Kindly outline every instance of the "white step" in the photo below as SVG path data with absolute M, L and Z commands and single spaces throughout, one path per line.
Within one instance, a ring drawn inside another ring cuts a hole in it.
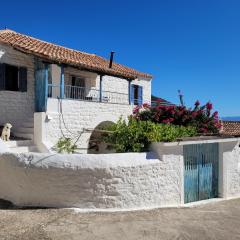
M 12 148 L 22 146 L 32 146 L 33 144 L 34 143 L 30 140 L 19 140 L 15 141 L 11 141 L 3 142 L 10 148 Z
M 29 133 L 19 132 L 15 132 L 12 134 L 16 137 L 25 138 L 23 139 L 28 139 L 32 140 L 33 138 L 33 134 Z
M 21 127 L 34 128 L 34 122 L 33 121 L 31 122 L 26 121 L 28 122 L 23 122 L 21 125 Z
M 36 146 L 19 146 L 21 147 L 16 147 L 10 148 L 10 151 L 16 153 L 23 153 L 34 152 L 38 152 L 38 150 Z
M 33 134 L 34 130 L 33 128 L 29 127 L 20 127 L 16 129 L 15 130 L 14 132 L 29 133 Z
M 18 147 L 10 148 L 10 151 L 16 153 L 23 153 L 34 152 L 38 152 L 38 150 L 36 146 L 21 146 L 23 147 Z

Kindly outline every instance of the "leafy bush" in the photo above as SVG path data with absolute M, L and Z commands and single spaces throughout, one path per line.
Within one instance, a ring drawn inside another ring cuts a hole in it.
M 118 123 L 107 128 L 108 131 L 112 131 L 113 132 L 104 136 L 104 141 L 113 145 L 113 146 L 117 152 L 139 152 L 148 150 L 149 144 L 152 142 L 158 142 L 163 141 L 168 142 L 173 141 L 179 138 L 193 136 L 197 133 L 195 128 L 193 127 L 176 126 L 168 124 L 157 124 L 151 121 L 139 121 L 131 116 L 128 122 L 121 119 L 118 122 Z
M 191 126 L 196 128 L 198 133 L 214 133 L 214 134 L 218 133 L 221 126 L 218 116 L 218 112 L 211 113 L 213 107 L 211 103 L 209 102 L 201 107 L 199 101 L 196 101 L 193 109 L 182 106 L 163 106 L 161 105 L 153 107 L 147 104 L 144 104 L 135 108 L 133 112 L 133 117 L 138 120 L 147 121 L 151 121 L 155 123 L 167 124 L 171 124 L 181 126 Z
M 73 144 L 71 138 L 61 137 L 58 141 L 56 145 L 56 146 L 58 153 L 73 153 L 75 152 L 77 148 L 76 144 Z

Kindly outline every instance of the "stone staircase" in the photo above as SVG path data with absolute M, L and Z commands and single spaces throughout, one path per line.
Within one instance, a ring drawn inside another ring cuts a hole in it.
M 21 126 L 14 130 L 12 135 L 16 138 L 19 138 L 27 140 L 33 140 L 34 128 L 34 120 L 35 119 L 31 118 L 21 124 Z
M 29 118 L 29 119 L 23 122 L 22 122 L 21 126 L 15 129 L 14 130 L 11 134 L 11 140 L 7 142 L 5 142 L 8 147 L 10 148 L 11 152 L 18 153 L 38 152 L 39 152 L 37 148 L 34 144 L 33 140 L 34 134 L 34 120 L 33 118 Z

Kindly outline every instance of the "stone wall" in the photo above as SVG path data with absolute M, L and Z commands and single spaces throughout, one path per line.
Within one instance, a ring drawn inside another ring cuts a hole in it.
M 144 208 L 175 205 L 179 205 L 181 202 L 180 190 L 181 175 L 178 174 L 181 170 L 180 162 L 173 159 L 166 158 L 160 161 L 153 153 L 126 153 L 125 154 L 91 155 L 70 155 L 28 154 L 14 155 L 16 154 L 6 154 L 0 155 L 0 199 L 4 199 L 10 201 L 19 206 L 72 207 L 77 207 L 85 209 L 103 209 L 107 208 L 122 209 Z
M 21 123 L 29 118 L 33 118 L 34 108 L 34 64 L 33 57 L 27 55 L 15 50 L 11 47 L 0 44 L 0 51 L 3 55 L 1 53 L 0 59 L 0 63 L 5 63 L 21 67 L 27 67 L 28 80 L 27 85 L 27 92 L 4 91 L 0 91 L 0 126 L 7 122 L 12 122 L 13 128 L 18 127 Z

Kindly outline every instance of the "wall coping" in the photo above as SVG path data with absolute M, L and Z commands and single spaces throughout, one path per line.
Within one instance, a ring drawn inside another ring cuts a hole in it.
M 152 144 L 157 144 L 161 146 L 167 147 L 180 146 L 187 145 L 198 144 L 215 143 L 235 142 L 240 141 L 240 137 L 236 137 L 232 138 L 219 138 L 209 139 L 189 140 L 185 141 L 171 142 L 155 142 Z

